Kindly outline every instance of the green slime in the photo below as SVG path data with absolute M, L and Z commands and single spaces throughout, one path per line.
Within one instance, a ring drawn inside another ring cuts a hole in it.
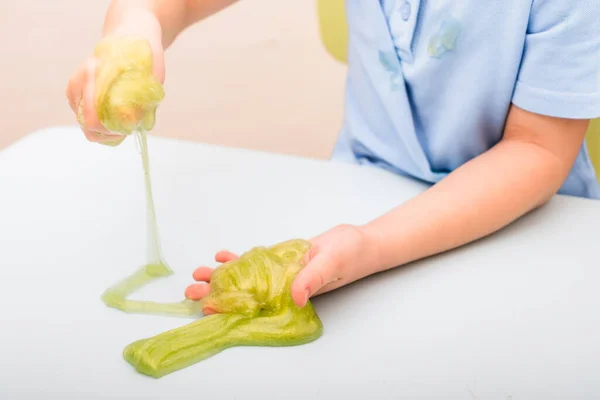
M 297 307 L 291 298 L 290 289 L 293 279 L 302 268 L 301 262 L 310 244 L 303 240 L 292 240 L 268 248 L 258 247 L 244 254 L 240 258 L 221 265 L 215 269 L 211 278 L 211 293 L 199 302 L 202 308 L 209 307 L 218 313 L 150 338 L 136 341 L 125 348 L 124 357 L 139 373 L 158 378 L 196 363 L 234 346 L 291 346 L 304 344 L 319 338 L 323 331 L 322 323 L 310 302 L 303 308 Z
M 129 134 L 135 133 L 139 142 L 145 179 L 147 218 L 148 263 L 104 292 L 102 299 L 107 306 L 129 313 L 156 314 L 185 317 L 201 315 L 204 308 L 211 308 L 215 314 L 150 338 L 136 341 L 125 348 L 123 356 L 138 372 L 156 378 L 189 366 L 233 346 L 289 346 L 305 344 L 322 336 L 323 326 L 311 303 L 302 308 L 296 306 L 291 297 L 290 290 L 293 279 L 302 268 L 302 261 L 310 246 L 309 242 L 302 240 L 287 241 L 268 248 L 258 247 L 215 269 L 210 280 L 211 292 L 199 302 L 185 300 L 174 303 L 164 303 L 127 299 L 130 295 L 156 279 L 168 276 L 173 273 L 164 260 L 160 248 L 157 221 L 152 193 L 146 132 L 154 127 L 156 110 L 164 95 L 162 87 L 152 74 L 153 57 L 150 46 L 145 40 L 132 37 L 106 38 L 97 47 L 94 54 L 98 61 L 94 99 L 100 122 L 110 131 L 124 134 L 121 139 L 106 144 L 117 147 Z
M 118 143 L 122 142 L 126 136 L 137 131 L 150 131 L 154 128 L 156 111 L 165 94 L 162 86 L 153 73 L 153 54 L 150 44 L 144 39 L 132 36 L 105 37 L 96 47 L 94 51 L 94 56 L 96 60 L 94 103 L 99 120 L 106 129 L 114 133 L 119 133 L 123 135 Z

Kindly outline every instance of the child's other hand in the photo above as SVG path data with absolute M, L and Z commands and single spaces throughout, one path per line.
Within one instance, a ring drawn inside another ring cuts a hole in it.
M 304 261 L 305 266 L 297 275 L 291 287 L 291 293 L 295 304 L 300 307 L 304 307 L 310 297 L 327 292 L 362 278 L 375 272 L 377 254 L 375 242 L 359 227 L 348 225 L 341 225 L 326 232 L 311 240 L 312 246 Z M 198 267 L 193 274 L 194 281 L 203 282 L 190 285 L 185 292 L 186 299 L 199 300 L 208 294 L 210 290 L 210 278 L 213 270 L 208 267 Z M 221 251 L 216 254 L 215 260 L 220 263 L 225 263 L 238 257 L 229 251 Z M 204 310 L 206 314 L 211 314 L 213 310 Z
M 109 132 L 99 121 L 98 114 L 94 104 L 94 96 L 96 69 L 100 61 L 92 55 L 82 62 L 69 79 L 66 91 L 66 96 L 71 108 L 79 122 L 82 130 L 89 141 L 116 145 L 123 141 L 126 136 Z M 107 36 L 136 36 L 147 40 L 152 49 L 153 57 L 153 73 L 162 85 L 164 81 L 165 74 L 164 67 L 164 53 L 162 45 L 162 37 L 160 25 L 153 15 L 141 13 L 128 18 Z

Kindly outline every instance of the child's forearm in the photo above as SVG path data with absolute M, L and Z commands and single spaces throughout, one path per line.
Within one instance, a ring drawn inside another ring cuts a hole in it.
M 464 165 L 422 194 L 366 225 L 364 229 L 378 255 L 376 272 L 407 263 L 461 246 L 495 232 L 549 200 L 559 189 L 566 178 L 582 141 L 585 125 L 574 123 L 574 129 L 559 133 L 561 126 L 556 126 L 555 132 L 541 130 L 542 134 L 563 136 L 546 147 L 536 144 L 535 140 L 521 139 L 503 140 L 495 147 Z M 561 150 L 552 151 L 559 146 L 564 146 Z
M 135 34 L 137 29 L 144 31 L 146 27 L 159 24 L 162 34 L 162 44 L 164 49 L 168 48 L 182 31 L 193 24 L 219 11 L 236 2 L 236 0 L 113 0 L 110 5 L 105 18 L 103 30 L 104 37 L 116 31 Z
M 492 233 L 540 205 L 559 188 L 561 175 L 551 159 L 534 145 L 508 142 L 500 144 L 483 155 L 458 169 L 427 191 L 365 226 L 365 230 L 371 234 L 376 242 L 379 256 L 377 270 L 384 270 L 458 247 Z

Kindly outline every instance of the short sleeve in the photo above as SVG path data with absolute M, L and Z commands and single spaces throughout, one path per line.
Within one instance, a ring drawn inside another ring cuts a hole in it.
M 600 117 L 600 0 L 533 0 L 522 59 L 512 102 L 519 107 L 535 113 L 557 117 L 577 119 L 588 119 Z

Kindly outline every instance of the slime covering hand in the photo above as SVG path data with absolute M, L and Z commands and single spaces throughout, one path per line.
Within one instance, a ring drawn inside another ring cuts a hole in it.
M 165 94 L 162 86 L 153 73 L 153 54 L 149 43 L 144 38 L 122 36 L 104 38 L 96 47 L 94 51 L 94 57 L 97 61 L 95 71 L 94 106 L 98 115 L 98 119 L 104 128 L 111 132 L 127 135 L 137 131 L 148 132 L 154 127 L 156 110 Z M 83 125 L 83 106 L 80 102 L 78 114 L 79 123 Z M 118 145 L 123 141 L 124 137 L 115 142 L 106 144 Z
M 151 338 L 137 341 L 126 347 L 124 357 L 138 372 L 157 378 L 186 367 L 234 346 L 289 346 L 303 344 L 314 340 L 321 336 L 323 329 L 321 321 L 310 303 L 301 309 L 294 304 L 290 294 L 290 287 L 295 276 L 302 268 L 301 260 L 310 247 L 308 242 L 301 240 L 293 240 L 267 248 L 256 248 L 244 254 L 240 258 L 221 265 L 215 269 L 211 279 L 211 293 L 200 302 L 202 307 L 208 307 L 218 312 L 182 327 L 163 333 Z

